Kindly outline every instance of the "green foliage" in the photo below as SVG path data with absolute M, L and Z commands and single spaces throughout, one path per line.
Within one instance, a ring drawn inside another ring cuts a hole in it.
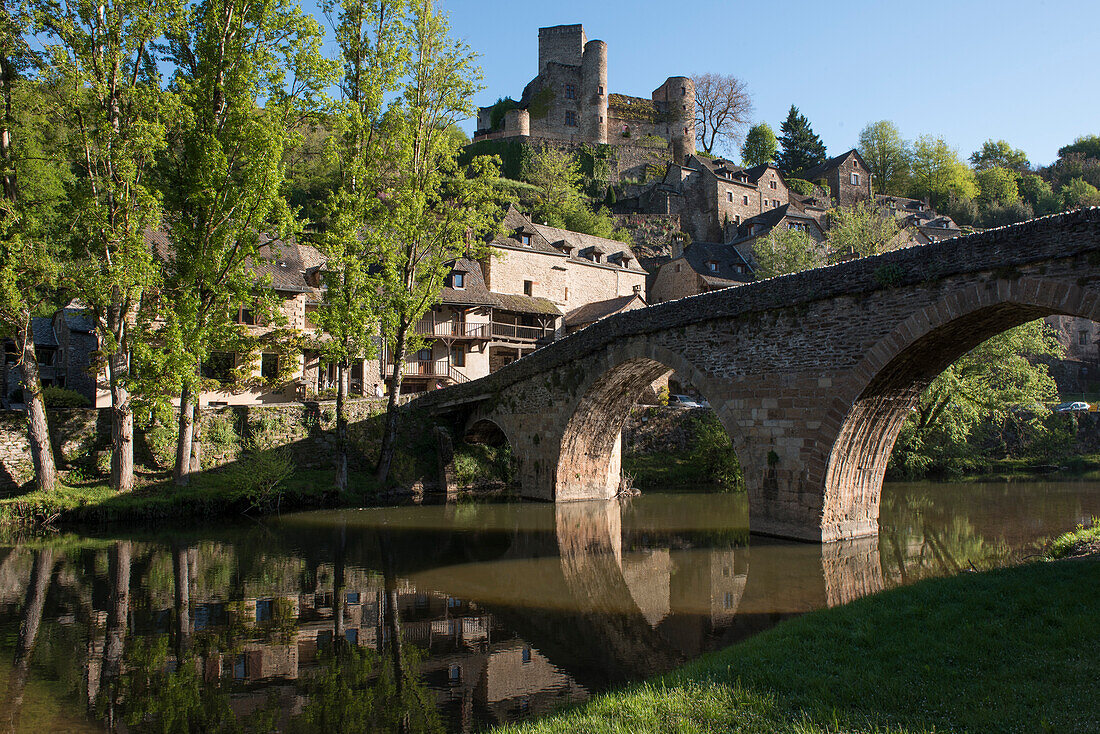
M 529 165 L 534 152 L 531 146 L 521 141 L 512 139 L 503 140 L 485 140 L 474 142 L 464 147 L 459 154 L 458 161 L 459 167 L 468 167 L 474 159 L 481 156 L 495 156 L 499 159 L 500 174 L 503 178 L 518 181 L 523 178 L 523 173 Z
M 1075 142 L 1069 145 L 1061 147 L 1058 152 L 1059 156 L 1064 158 L 1073 155 L 1081 155 L 1088 158 L 1100 159 L 1100 136 L 1096 135 L 1087 135 L 1076 138 Z
M 528 107 L 528 111 L 531 119 L 543 119 L 549 114 L 550 108 L 555 96 L 553 89 L 549 87 L 544 87 L 537 92 L 533 97 Z
M 457 482 L 462 486 L 472 486 L 486 482 L 501 482 L 507 485 L 513 481 L 515 471 L 513 454 L 510 445 L 506 442 L 498 447 L 485 444 L 461 444 L 455 447 L 454 466 Z
M 1057 400 L 1057 387 L 1039 358 L 1059 359 L 1064 352 L 1049 327 L 1039 320 L 999 334 L 962 356 L 940 374 L 922 394 L 916 410 L 906 420 L 891 457 L 890 471 L 893 476 L 918 478 L 928 474 L 959 474 L 967 462 L 991 446 L 1009 451 L 1008 437 L 1016 437 L 1015 453 L 1027 453 L 1042 445 L 1054 425 L 1046 421 L 1049 411 L 1044 404 Z
M 1048 556 L 1052 559 L 1058 559 L 1073 556 L 1085 551 L 1100 547 L 1100 517 L 1092 517 L 1090 526 L 1086 527 L 1083 523 L 1077 525 L 1074 531 L 1067 532 L 1053 540 L 1048 551 Z
M 913 146 L 911 162 L 912 175 L 910 195 L 916 198 L 930 197 L 934 206 L 941 208 L 951 195 L 961 198 L 974 199 L 979 193 L 973 171 L 959 159 L 957 151 L 949 146 L 944 139 L 925 135 L 917 139 Z
M 766 236 L 756 239 L 753 246 L 756 263 L 756 274 L 758 278 L 768 278 L 822 266 L 826 263 L 825 249 L 804 231 L 775 227 Z
M 903 195 L 908 191 L 911 173 L 911 152 L 893 121 L 883 120 L 867 125 L 860 133 L 857 149 L 871 171 L 875 193 Z
M 694 444 L 691 454 L 691 461 L 697 463 L 709 479 L 726 491 L 740 491 L 744 489 L 744 481 L 740 465 L 729 436 L 714 412 L 707 410 L 694 420 Z
M 490 131 L 502 130 L 506 113 L 511 110 L 519 108 L 519 103 L 510 97 L 504 97 L 497 100 L 490 109 Z
M 278 509 L 281 497 L 280 486 L 294 472 L 295 464 L 289 450 L 284 448 L 265 448 L 249 443 L 242 456 L 225 471 L 229 485 L 242 493 L 247 499 L 250 509 L 254 509 L 261 513 L 268 513 Z
M 1080 178 L 1073 178 L 1060 191 L 1063 198 L 1064 204 L 1067 209 L 1092 206 L 1100 206 L 1100 189 Z
M 855 257 L 866 257 L 895 249 L 904 238 L 905 232 L 891 212 L 882 210 L 869 202 L 859 201 L 854 206 L 834 209 L 829 213 L 829 227 L 825 244 L 829 259 L 834 262 Z
M 68 389 L 55 386 L 49 386 L 42 389 L 42 397 L 47 408 L 84 408 L 91 407 L 92 403 L 87 397 L 75 391 Z
M 748 167 L 752 167 L 769 163 L 774 163 L 778 149 L 778 141 L 772 128 L 764 121 L 751 127 L 746 135 L 745 141 L 741 149 L 742 164 Z
M 1040 176 L 1032 173 L 1028 173 L 1021 176 L 1018 183 L 1018 188 L 1022 200 L 1030 206 L 1036 216 L 1043 216 L 1056 213 L 1062 210 L 1062 197 L 1053 191 L 1051 184 Z
M 1015 171 L 999 166 L 987 166 L 978 170 L 976 176 L 979 192 L 976 201 L 980 209 L 987 209 L 995 205 L 1006 205 L 1017 201 L 1019 197 L 1018 180 L 1018 175 Z
M 965 227 L 977 224 L 980 214 L 976 202 L 972 199 L 951 194 L 941 206 L 940 211 L 949 217 L 961 227 Z
M 792 105 L 788 115 L 781 127 L 781 134 L 778 139 L 782 150 L 776 155 L 776 164 L 784 176 L 797 174 L 825 162 L 826 148 L 822 141 L 813 131 L 807 118 L 801 114 L 796 106 Z
M 1005 140 L 994 141 L 990 139 L 984 142 L 980 150 L 973 153 L 969 159 L 972 166 L 979 171 L 995 167 L 1002 168 L 1017 172 L 1026 171 L 1030 166 L 1026 153 L 1019 149 L 1015 149 Z
M 804 179 L 796 178 L 786 178 L 785 180 L 789 190 L 804 196 L 809 196 L 813 194 L 815 188 L 813 183 Z
M 570 153 L 547 145 L 534 155 L 524 172 L 524 179 L 536 189 L 533 211 L 534 218 L 552 226 L 625 242 L 630 242 L 629 235 L 624 231 L 616 230 L 609 211 L 605 208 L 592 209 L 580 188 L 584 179 L 579 165 Z

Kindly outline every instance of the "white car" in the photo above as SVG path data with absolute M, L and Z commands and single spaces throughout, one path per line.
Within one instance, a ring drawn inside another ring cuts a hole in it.
M 1083 401 L 1075 401 L 1073 402 L 1068 402 L 1057 405 L 1053 410 L 1058 413 L 1071 412 L 1085 412 L 1089 411 L 1090 407 L 1088 403 Z
M 704 407 L 691 396 L 674 394 L 669 396 L 669 406 L 675 407 L 694 408 L 699 408 Z

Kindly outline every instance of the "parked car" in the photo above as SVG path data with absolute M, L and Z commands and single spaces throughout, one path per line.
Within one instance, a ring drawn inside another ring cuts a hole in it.
M 673 394 L 669 396 L 669 406 L 673 407 L 694 408 L 699 408 L 703 407 L 700 403 L 693 398 L 686 395 Z
M 1079 401 L 1074 401 L 1072 402 L 1066 402 L 1058 405 L 1054 408 L 1054 412 L 1058 413 L 1071 412 L 1088 412 L 1090 407 L 1087 402 Z

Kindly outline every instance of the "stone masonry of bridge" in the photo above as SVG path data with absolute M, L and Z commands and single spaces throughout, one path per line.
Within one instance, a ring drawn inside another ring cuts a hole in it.
M 1051 314 L 1067 314 L 1100 321 L 1100 208 L 1056 215 L 986 232 L 669 302 L 610 317 L 480 380 L 428 394 L 412 403 L 449 418 L 473 440 L 503 435 L 514 449 L 523 496 L 553 501 L 610 498 L 620 487 L 621 429 L 631 405 L 649 382 L 673 369 L 695 385 L 710 402 L 730 436 L 745 474 L 751 531 L 819 542 L 877 534 L 880 492 L 887 461 L 901 425 L 925 386 L 956 358 L 1002 330 Z

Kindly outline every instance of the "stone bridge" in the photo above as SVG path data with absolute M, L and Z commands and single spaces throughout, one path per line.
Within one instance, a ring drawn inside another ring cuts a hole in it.
M 507 439 L 515 453 L 523 496 L 552 501 L 610 498 L 620 487 L 621 428 L 638 395 L 653 381 L 672 369 L 696 386 L 712 405 L 730 437 L 745 474 L 752 532 L 815 541 L 832 541 L 877 533 L 881 486 L 889 455 L 904 419 L 930 381 L 961 355 L 1001 331 L 1055 313 L 1100 320 L 1100 209 L 1091 208 L 674 301 L 610 317 L 479 380 L 430 393 L 411 404 L 451 418 L 471 440 Z

